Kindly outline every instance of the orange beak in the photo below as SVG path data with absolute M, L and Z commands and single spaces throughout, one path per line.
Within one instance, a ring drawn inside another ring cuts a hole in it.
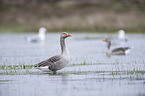
M 103 41 L 107 41 L 107 39 L 103 39 Z
M 68 38 L 69 37 L 72 36 L 70 34 L 66 34 Z

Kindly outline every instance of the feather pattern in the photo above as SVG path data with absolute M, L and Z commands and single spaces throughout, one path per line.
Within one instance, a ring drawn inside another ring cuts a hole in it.
M 121 48 L 116 48 L 112 50 L 112 52 L 116 52 L 121 51 L 125 52 L 127 50 L 131 48 L 129 47 L 119 47 Z
M 72 36 L 71 35 L 65 32 L 64 31 L 61 35 L 60 40 L 61 50 L 61 54 L 59 55 L 54 56 L 46 60 L 34 65 L 34 67 L 40 69 L 41 71 L 41 67 L 48 66 L 48 70 L 54 71 L 52 72 L 55 73 L 56 73 L 56 71 L 61 69 L 65 67 L 66 65 L 67 67 L 68 62 L 69 64 L 70 59 L 68 51 L 65 45 L 65 38 L 70 37 L 68 36 Z
M 111 40 L 109 39 L 106 39 L 102 40 L 107 42 L 107 49 L 106 54 L 107 56 L 114 55 L 125 55 L 129 53 L 132 48 L 130 47 L 123 47 L 112 49 L 113 50 L 110 49 L 111 45 Z
M 60 56 L 61 55 L 57 55 L 55 56 L 54 56 L 46 60 L 34 65 L 36 67 L 41 67 L 48 66 L 52 65 L 52 64 L 57 62 L 61 59 Z
M 54 56 L 48 59 L 47 61 L 53 63 L 58 62 L 61 58 L 61 56 L 59 55 L 55 55 L 57 56 Z

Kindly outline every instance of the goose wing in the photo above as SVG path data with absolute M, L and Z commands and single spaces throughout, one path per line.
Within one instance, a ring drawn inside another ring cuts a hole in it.
M 61 56 L 59 55 L 55 55 L 57 56 L 54 56 L 48 59 L 47 61 L 53 63 L 58 62 L 61 58 Z
M 116 48 L 112 50 L 112 52 L 116 52 L 121 51 L 125 52 L 127 49 L 130 49 L 130 47 L 119 47 L 121 48 Z
M 57 62 L 61 59 L 61 56 L 59 55 L 55 55 L 57 56 L 54 56 L 46 60 L 34 65 L 34 67 L 40 67 L 52 65 Z
M 121 48 L 117 48 L 112 50 L 112 54 L 117 55 L 125 55 L 127 53 L 125 51 L 131 48 L 129 47 L 119 47 Z

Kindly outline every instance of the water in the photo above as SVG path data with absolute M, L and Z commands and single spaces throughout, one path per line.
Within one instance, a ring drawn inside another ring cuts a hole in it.
M 60 53 L 59 37 L 60 33 L 47 33 L 45 42 L 36 43 L 26 42 L 25 37 L 35 34 L 29 33 L 22 33 L 20 34 L 0 34 L 0 96 L 45 96 L 47 94 L 50 96 L 102 96 L 106 95 L 111 96 L 144 96 L 145 94 L 145 49 L 145 43 L 144 45 L 145 38 L 145 34 L 127 34 L 128 38 L 128 42 L 120 42 L 117 38 L 117 34 L 113 34 L 81 33 L 71 33 L 72 37 L 66 39 L 66 43 L 70 54 L 71 60 L 67 68 L 57 71 L 59 72 L 55 75 L 48 73 L 32 68 L 33 65 L 39 62 L 47 59 L 52 56 Z M 109 58 L 105 55 L 106 43 L 102 41 L 105 38 L 112 38 L 112 47 L 125 46 L 133 46 L 134 48 L 131 53 L 125 56 L 112 56 Z

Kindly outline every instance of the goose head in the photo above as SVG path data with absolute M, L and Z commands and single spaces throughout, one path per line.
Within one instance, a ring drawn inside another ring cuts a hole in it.
M 68 59 L 69 57 L 69 53 L 65 45 L 65 38 L 72 36 L 66 32 L 62 32 L 60 36 L 60 40 L 61 50 L 61 54 L 65 55 L 65 57 L 66 55 Z
M 38 35 L 41 40 L 45 40 L 45 36 L 46 28 L 42 27 L 39 29 L 39 34 Z
M 111 42 L 111 40 L 106 38 L 102 40 L 106 42 Z
M 123 30 L 119 30 L 118 33 L 118 35 L 119 33 L 118 38 L 121 39 L 125 38 L 125 31 Z
M 106 38 L 107 39 L 103 39 L 103 41 L 107 42 L 107 46 L 108 50 L 110 50 L 111 42 L 111 40 Z
M 66 32 L 62 32 L 62 35 L 61 33 L 60 37 L 65 39 L 66 38 L 72 36 Z

